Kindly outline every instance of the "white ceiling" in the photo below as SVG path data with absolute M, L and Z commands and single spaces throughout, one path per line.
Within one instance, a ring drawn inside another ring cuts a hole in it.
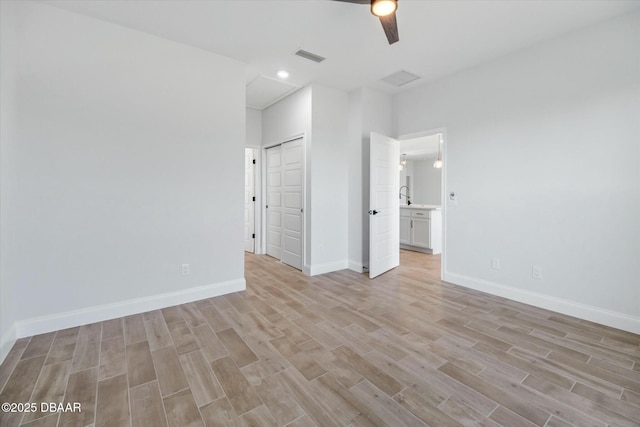
M 640 8 L 639 0 L 441 0 L 399 0 L 397 14 L 400 42 L 388 45 L 379 20 L 370 13 L 368 6 L 328 0 L 134 0 L 123 1 L 103 0 L 48 0 L 48 4 L 194 46 L 242 61 L 248 65 L 246 79 L 248 84 L 260 76 L 274 79 L 277 69 L 284 68 L 291 73 L 288 82 L 298 88 L 312 82 L 349 91 L 366 85 L 392 94 L 422 84 L 606 19 Z M 379 81 L 400 69 L 419 75 L 420 79 L 398 88 Z M 327 58 L 323 63 L 315 63 L 292 54 L 301 48 Z M 266 94 L 258 93 L 262 102 Z
M 421 160 L 437 156 L 440 137 L 440 133 L 432 135 L 409 139 L 399 141 L 400 145 L 400 156 L 406 155 L 406 159 L 411 160 Z

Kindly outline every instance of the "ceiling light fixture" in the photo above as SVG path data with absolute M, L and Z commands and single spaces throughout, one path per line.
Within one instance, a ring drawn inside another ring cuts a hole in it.
M 395 12 L 397 8 L 397 0 L 373 0 L 371 3 L 371 10 L 372 14 L 376 16 L 381 17 L 387 16 Z
M 407 164 L 406 155 L 406 154 L 401 155 L 403 156 L 402 160 L 400 162 L 399 166 L 399 170 L 402 171 L 406 165 Z
M 281 79 L 287 79 L 289 76 L 289 72 L 286 70 L 282 69 L 277 71 L 277 76 Z
M 443 161 L 441 155 L 441 145 L 443 142 L 442 135 L 441 133 L 439 137 L 438 152 L 438 156 L 433 165 L 433 167 L 438 169 L 442 168 L 443 164 Z

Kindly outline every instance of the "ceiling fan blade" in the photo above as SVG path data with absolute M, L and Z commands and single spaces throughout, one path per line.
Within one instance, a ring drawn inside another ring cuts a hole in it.
M 389 43 L 392 44 L 399 41 L 398 27 L 397 25 L 396 14 L 395 12 L 391 14 L 380 18 L 381 23 Z

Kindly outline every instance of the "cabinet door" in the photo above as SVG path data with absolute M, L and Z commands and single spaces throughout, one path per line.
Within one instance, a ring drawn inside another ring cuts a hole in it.
M 410 245 L 411 243 L 411 227 L 410 229 L 411 219 L 408 217 L 400 217 L 400 243 Z
M 430 248 L 430 219 L 420 219 L 412 218 L 411 239 L 411 245 L 424 248 Z

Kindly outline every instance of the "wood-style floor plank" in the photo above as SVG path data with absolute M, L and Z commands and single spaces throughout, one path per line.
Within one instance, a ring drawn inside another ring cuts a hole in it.
M 125 373 L 127 372 L 124 341 L 124 337 L 121 335 L 102 341 L 100 355 L 99 378 L 100 380 Z
M 224 396 L 224 392 L 205 357 L 201 351 L 195 351 L 190 353 L 180 356 L 180 361 L 186 378 L 193 393 L 197 406 L 200 407 L 208 403 L 218 399 Z
M 254 390 L 238 368 L 233 360 L 227 356 L 213 361 L 211 365 L 216 376 L 225 392 L 228 399 L 238 415 L 241 415 L 261 405 L 262 402 Z
M 401 266 L 371 280 L 365 275 L 347 270 L 310 277 L 268 256 L 247 255 L 245 259 L 247 291 L 19 339 L 0 367 L 0 402 L 46 401 L 82 404 L 80 412 L 46 413 L 0 412 L 0 426 L 60 427 L 139 426 L 169 427 L 200 426 L 356 427 L 397 426 L 581 427 L 640 426 L 640 336 L 439 281 L 440 257 L 401 250 Z
M 95 427 L 126 427 L 130 425 L 129 395 L 126 375 L 125 374 L 103 380 L 98 383 L 97 392 L 96 415 L 96 420 Z
M 89 368 L 89 369 L 72 373 L 69 375 L 64 400 L 65 405 L 79 403 L 82 411 L 74 411 L 61 413 L 59 423 L 60 427 L 65 426 L 87 426 L 93 424 L 96 410 L 96 399 L 98 375 L 96 368 Z M 120 375 L 125 377 L 125 374 Z
M 73 358 L 80 328 L 71 328 L 57 332 L 46 360 L 45 364 L 54 364 L 69 360 Z
M 134 387 L 156 379 L 156 374 L 150 349 L 147 341 L 144 341 L 126 346 L 127 372 L 129 387 Z
M 35 386 L 41 370 L 45 362 L 46 354 L 41 355 L 20 360 L 16 365 L 4 388 L 0 394 L 0 403 L 27 403 Z M 0 426 L 6 426 L 19 425 L 23 416 L 22 412 L 2 411 L 0 414 Z M 53 335 L 51 335 L 49 345 L 53 339 Z
M 253 352 L 236 332 L 234 329 L 230 328 L 217 332 L 216 334 L 222 343 L 223 343 L 232 359 L 235 361 L 238 367 L 242 367 L 259 360 Z
M 223 397 L 206 405 L 200 409 L 206 427 L 246 427 L 244 420 L 237 415 L 226 397 Z
M 19 361 L 23 352 L 29 343 L 30 338 L 22 338 L 17 340 L 8 354 L 5 358 L 4 362 L 0 366 L 0 390 L 3 389 L 12 372 Z
M 28 344 L 21 357 L 21 359 L 26 359 L 37 356 L 41 355 L 45 355 L 48 353 L 57 332 L 52 332 L 33 336 L 30 340 Z
M 64 396 L 69 374 L 69 361 L 49 365 L 45 365 L 40 373 L 38 380 L 29 400 L 36 403 L 37 409 L 36 411 L 25 413 L 22 422 L 26 423 L 45 416 L 49 414 L 48 412 L 41 412 L 42 407 L 41 403 L 62 402 Z
M 189 389 L 184 390 L 164 398 L 164 403 L 169 425 L 171 427 L 204 427 L 204 423 Z
M 157 381 L 153 381 L 130 389 L 131 413 L 131 427 L 155 426 L 159 427 L 168 426 L 165 414 L 163 402 L 160 393 Z
M 164 397 L 185 389 L 189 387 L 176 351 L 174 347 L 166 347 L 152 352 L 152 356 L 162 396 Z
M 88 325 L 84 325 L 80 327 L 78 334 L 77 342 L 73 356 L 71 367 L 72 372 L 75 372 L 97 366 L 99 362 L 100 347 L 101 339 L 101 323 L 95 323 Z

